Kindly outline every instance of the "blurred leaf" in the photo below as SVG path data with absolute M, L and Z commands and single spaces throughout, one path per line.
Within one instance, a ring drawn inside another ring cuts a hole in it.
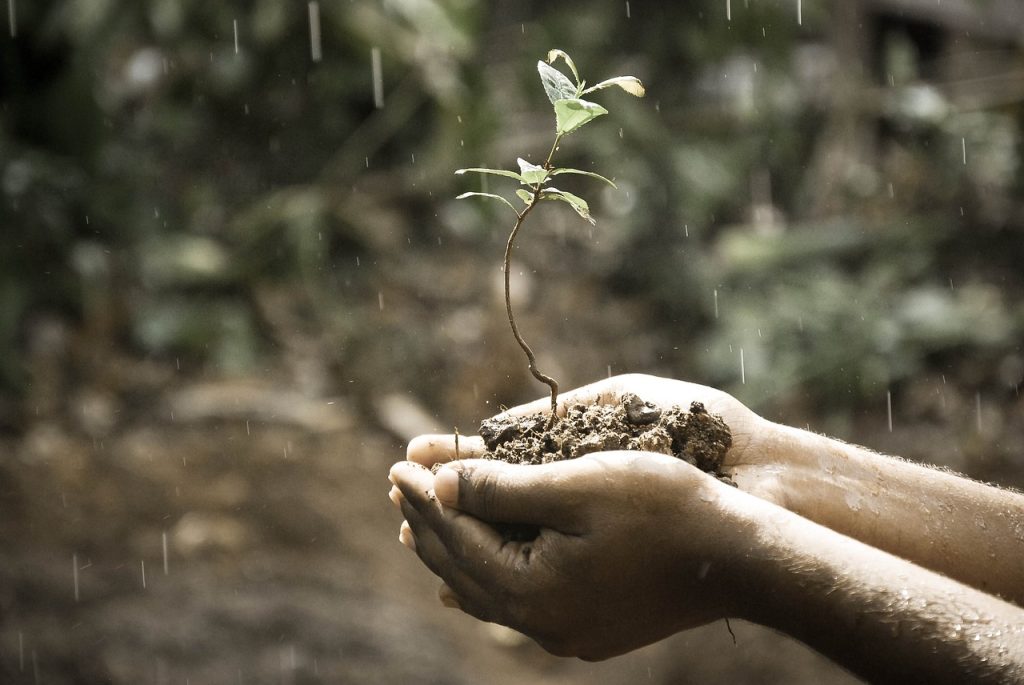
M 626 92 L 637 97 L 643 97 L 645 94 L 645 89 L 641 82 L 636 78 L 631 76 L 619 76 L 603 81 L 585 90 L 580 94 L 584 94 L 603 89 L 613 86 L 617 86 Z
M 527 183 L 523 176 L 518 173 L 512 171 L 486 168 L 463 168 L 455 171 L 455 175 L 463 175 L 470 172 L 475 173 L 487 174 L 503 176 L 516 179 L 523 183 Z
M 522 182 L 527 185 L 534 185 L 544 182 L 548 175 L 547 171 L 544 167 L 532 164 L 521 158 L 517 158 L 521 173 Z
M 551 49 L 547 55 L 547 62 L 552 65 L 556 59 L 560 58 L 564 60 L 572 72 L 577 83 L 580 83 L 580 79 L 578 71 L 573 61 L 567 53 L 559 49 Z
M 518 189 L 514 192 L 516 192 L 517 196 L 525 202 L 528 205 L 532 204 L 533 200 L 533 193 L 522 189 Z
M 496 199 L 502 202 L 514 211 L 516 211 L 514 206 L 505 198 L 499 195 L 490 193 L 474 192 L 467 192 L 457 196 L 456 199 L 463 199 L 476 196 Z
M 581 198 L 571 193 L 553 188 L 549 188 L 542 191 L 541 199 L 562 201 L 570 205 L 576 212 L 581 217 L 593 225 L 596 223 L 589 213 L 589 206 L 587 202 Z
M 558 100 L 554 105 L 556 116 L 556 132 L 561 136 L 572 132 L 594 119 L 609 112 L 598 104 L 575 98 Z
M 553 105 L 562 100 L 575 98 L 577 94 L 577 87 L 561 72 L 542 61 L 538 61 L 538 70 L 546 93 L 550 101 Z
M 572 174 L 588 176 L 603 181 L 612 187 L 617 188 L 616 184 L 609 179 L 599 174 L 572 168 L 558 168 L 551 171 L 549 175 L 554 176 L 564 174 Z

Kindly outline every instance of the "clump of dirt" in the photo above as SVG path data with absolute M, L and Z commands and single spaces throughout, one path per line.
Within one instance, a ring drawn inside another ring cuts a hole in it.
M 578 404 L 569 407 L 564 417 L 557 418 L 550 429 L 545 429 L 550 417 L 546 414 L 517 417 L 504 416 L 483 420 L 480 433 L 489 452 L 484 457 L 522 464 L 540 464 L 579 457 L 594 452 L 617 450 L 638 450 L 672 455 L 724 480 L 731 482 L 721 471 L 722 460 L 732 443 L 731 431 L 721 417 L 709 413 L 700 402 L 692 402 L 688 412 L 677 405 L 664 410 L 629 392 L 618 405 Z

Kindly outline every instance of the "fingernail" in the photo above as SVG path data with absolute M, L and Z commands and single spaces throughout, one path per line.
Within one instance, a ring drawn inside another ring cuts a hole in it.
M 399 540 L 405 546 L 414 551 L 416 547 L 412 531 L 407 521 L 403 521 L 400 527 Z
M 389 498 L 395 506 L 395 507 L 400 508 L 401 504 L 401 492 L 396 486 L 392 486 L 388 494 Z
M 459 474 L 455 470 L 449 467 L 441 467 L 434 476 L 434 492 L 438 500 L 444 504 L 453 505 L 458 505 Z

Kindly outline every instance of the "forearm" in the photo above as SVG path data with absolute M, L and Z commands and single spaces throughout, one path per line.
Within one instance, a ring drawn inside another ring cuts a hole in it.
M 1024 495 L 987 486 L 953 474 L 890 457 L 809 432 L 773 424 L 764 441 L 756 447 L 767 453 L 767 461 L 785 467 L 759 466 L 736 479 L 742 489 L 746 478 L 757 476 L 761 488 L 767 480 L 774 489 L 772 499 L 784 507 L 819 524 L 953 578 L 985 592 L 991 592 L 1024 606 Z
M 790 634 L 871 682 L 1024 682 L 1024 610 L 823 527 L 764 501 L 745 502 L 750 540 L 736 564 L 737 616 Z

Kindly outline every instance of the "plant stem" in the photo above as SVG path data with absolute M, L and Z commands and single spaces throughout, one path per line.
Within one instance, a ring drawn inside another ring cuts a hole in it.
M 507 317 L 515 339 L 527 357 L 529 364 L 529 370 L 535 379 L 547 385 L 551 392 L 551 413 L 545 429 L 550 429 L 555 421 L 557 411 L 558 383 L 551 377 L 539 371 L 534 353 L 521 334 L 516 323 L 511 304 L 510 289 L 510 278 L 511 256 L 515 239 L 524 221 L 539 200 L 543 187 L 547 180 L 546 176 L 542 181 L 533 186 L 533 192 L 531 200 L 522 212 L 517 214 L 517 219 L 508 238 L 504 258 L 504 292 Z M 561 139 L 561 133 L 555 139 L 551 149 L 544 164 L 544 168 L 550 170 L 553 156 Z

